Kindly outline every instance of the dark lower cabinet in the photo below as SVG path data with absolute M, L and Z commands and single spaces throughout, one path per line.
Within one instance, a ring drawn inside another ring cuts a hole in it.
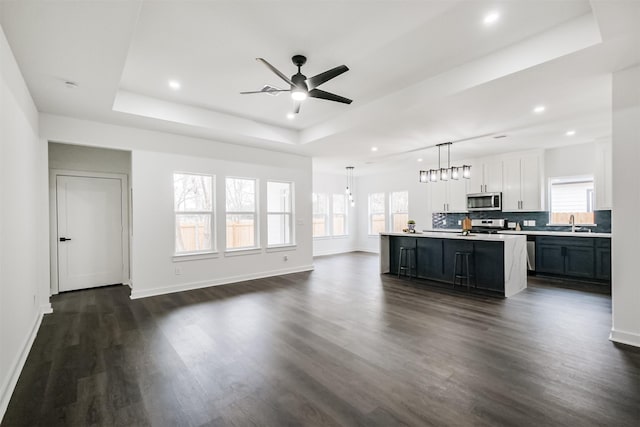
M 536 272 L 550 273 L 555 274 L 564 274 L 565 270 L 565 263 L 562 246 L 550 243 L 536 243 Z
M 454 278 L 454 261 L 456 252 L 469 252 L 473 254 L 470 259 L 470 269 L 475 270 L 476 278 L 471 281 L 471 285 L 477 284 L 477 288 L 493 291 L 504 294 L 504 242 L 480 241 L 473 241 L 457 239 L 423 238 L 404 236 L 390 236 L 389 240 L 390 258 L 390 270 L 391 274 L 397 274 L 400 247 L 409 247 L 416 248 L 417 266 L 417 274 L 419 278 L 439 281 L 448 283 L 452 283 Z
M 595 263 L 595 274 L 597 279 L 602 280 L 611 280 L 611 243 L 610 239 L 597 239 L 595 251 L 596 262 Z
M 536 238 L 536 273 L 551 274 L 591 280 L 610 280 L 610 239 L 582 237 L 563 237 L 544 236 Z

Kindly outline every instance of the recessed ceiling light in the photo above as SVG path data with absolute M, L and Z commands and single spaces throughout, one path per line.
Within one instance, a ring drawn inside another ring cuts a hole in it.
M 377 147 L 371 147 L 371 151 L 375 152 L 379 150 L 378 149 Z
M 424 160 L 422 158 L 418 158 L 417 160 L 418 162 L 422 162 Z
M 576 132 L 575 130 L 571 130 L 567 131 L 565 135 L 568 136 L 573 136 L 577 133 Z
M 495 23 L 499 20 L 500 16 L 499 12 L 495 11 L 489 13 L 485 16 L 483 21 L 486 26 L 491 25 Z
M 292 112 L 288 112 L 290 113 L 287 113 L 286 117 L 291 120 L 292 118 L 293 120 L 295 118 L 295 114 Z
M 174 80 L 170 80 L 168 83 L 169 87 L 174 90 L 179 90 L 181 87 L 181 83 L 178 81 Z
M 533 110 L 534 113 L 539 114 L 545 111 L 546 109 L 546 107 L 542 105 L 538 105 L 540 106 L 536 106 Z

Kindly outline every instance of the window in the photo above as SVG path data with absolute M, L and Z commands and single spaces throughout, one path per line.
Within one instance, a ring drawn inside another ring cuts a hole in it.
M 407 223 L 409 219 L 408 210 L 408 191 L 402 191 L 400 192 L 392 192 L 390 195 L 390 208 L 391 230 L 394 232 L 401 232 L 407 227 Z
M 594 224 L 594 184 L 592 175 L 587 177 L 554 178 L 550 179 L 549 198 L 550 196 L 550 224 L 569 224 L 572 214 L 575 220 L 575 224 Z
M 257 227 L 256 220 L 257 216 L 256 189 L 256 179 L 231 178 L 226 178 L 226 249 L 238 249 L 253 248 L 257 247 Z
M 374 235 L 385 231 L 385 193 L 373 193 L 369 195 L 369 234 Z
M 332 236 L 343 236 L 347 234 L 346 215 L 346 194 L 333 194 L 332 199 Z
M 268 246 L 289 245 L 293 243 L 292 236 L 292 188 L 293 184 L 289 182 L 283 182 L 267 181 L 267 218 Z
M 175 236 L 175 254 L 184 254 L 213 251 L 212 225 L 213 221 L 213 197 L 212 188 L 213 176 L 203 175 L 174 173 L 173 177 L 174 185 Z
M 313 193 L 313 237 L 323 237 L 328 235 L 328 196 L 325 194 Z

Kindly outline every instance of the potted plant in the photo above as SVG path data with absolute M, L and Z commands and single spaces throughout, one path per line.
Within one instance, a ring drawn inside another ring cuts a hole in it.
M 413 220 L 408 220 L 407 224 L 408 228 L 408 232 L 413 233 L 415 233 L 415 221 Z

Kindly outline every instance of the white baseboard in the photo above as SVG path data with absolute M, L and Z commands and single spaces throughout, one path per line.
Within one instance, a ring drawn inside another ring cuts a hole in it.
M 637 347 L 640 347 L 640 334 L 639 334 L 612 329 L 609 338 L 612 341 Z
M 379 254 L 379 249 L 364 248 L 357 248 L 353 250 L 355 251 L 353 252 L 364 252 L 376 254 Z
M 42 314 L 49 314 L 53 313 L 53 309 L 52 308 L 51 303 L 41 304 L 40 309 Z
M 6 380 L 0 389 L 0 422 L 5 414 L 10 400 L 21 373 L 39 329 L 43 318 L 44 311 L 42 311 L 36 315 L 30 332 L 23 342 L 22 346 L 17 356 L 12 365 Z M 52 312 L 50 304 L 49 303 L 48 312 Z
M 307 265 L 296 267 L 262 272 L 244 275 L 233 276 L 212 280 L 193 282 L 138 291 L 133 287 L 130 298 L 136 299 L 185 291 L 199 289 L 208 287 L 228 284 L 282 275 L 313 270 L 314 265 Z

